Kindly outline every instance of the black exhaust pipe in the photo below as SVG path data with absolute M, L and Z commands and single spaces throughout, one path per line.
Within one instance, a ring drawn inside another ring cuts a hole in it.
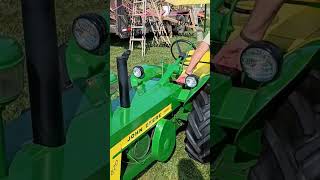
M 117 57 L 117 61 L 118 79 L 120 95 L 120 103 L 121 107 L 125 108 L 129 108 L 130 106 L 129 86 L 128 70 L 127 65 L 127 61 L 129 57 L 131 51 L 130 50 L 126 50 L 120 57 Z
M 54 0 L 21 0 L 22 6 L 25 47 L 28 73 L 30 98 L 33 135 L 33 142 L 44 146 L 53 147 L 57 147 L 65 144 L 64 122 L 62 112 L 62 104 L 60 86 L 59 67 L 57 41 L 55 13 L 55 5 Z

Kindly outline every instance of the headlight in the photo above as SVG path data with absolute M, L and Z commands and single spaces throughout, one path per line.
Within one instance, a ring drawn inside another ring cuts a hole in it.
M 142 66 L 135 66 L 133 69 L 133 75 L 137 78 L 142 78 L 144 75 L 144 70 Z
M 185 83 L 187 87 L 192 88 L 196 87 L 198 83 L 198 77 L 194 75 L 188 75 L 185 79 Z
M 242 52 L 240 60 L 242 68 L 246 75 L 251 79 L 260 83 L 265 83 L 270 81 L 274 79 L 279 71 L 280 70 L 280 66 L 282 59 L 282 54 L 280 48 L 279 48 L 275 45 L 269 42 L 263 41 L 259 41 L 261 42 L 256 42 L 250 45 Z
M 107 26 L 106 22 L 104 18 L 97 14 L 86 14 L 80 16 L 74 20 L 72 30 L 74 36 L 78 45 L 82 48 L 88 51 L 93 51 L 99 48 L 103 43 L 106 39 L 107 35 L 107 31 L 106 30 Z

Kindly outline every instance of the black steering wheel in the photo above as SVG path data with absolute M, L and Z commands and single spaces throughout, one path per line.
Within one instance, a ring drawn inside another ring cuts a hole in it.
M 247 9 L 236 6 L 234 10 L 236 12 L 241 14 L 245 14 L 250 15 L 252 13 L 252 9 Z M 224 3 L 224 7 L 228 9 L 231 9 L 232 7 L 232 2 L 229 1 L 231 0 L 225 0 Z
M 174 41 L 171 46 L 171 53 L 174 59 L 179 59 L 177 58 L 185 59 L 187 57 L 187 53 L 191 50 L 193 49 L 194 51 L 196 48 L 196 46 L 190 41 L 182 39 L 180 39 L 175 41 Z

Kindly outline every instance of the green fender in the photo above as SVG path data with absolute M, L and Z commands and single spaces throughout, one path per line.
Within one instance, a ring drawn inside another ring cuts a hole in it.
M 180 94 L 184 94 L 182 93 L 188 94 L 184 97 L 186 97 L 184 101 L 184 105 L 190 101 L 194 96 L 197 93 L 206 85 L 210 78 L 210 74 L 208 75 L 207 75 L 199 79 L 198 85 L 194 88 L 190 90 L 184 89 L 182 90 Z
M 68 72 L 70 77 L 72 81 L 74 81 L 78 79 L 83 79 L 91 77 L 102 72 L 107 62 L 106 60 L 109 55 L 110 54 L 107 54 L 103 56 L 99 56 L 88 52 L 80 48 L 75 41 L 75 39 L 71 39 L 68 43 L 67 45 L 66 54 L 66 63 L 68 68 Z
M 257 91 L 254 96 L 253 100 L 251 102 L 248 110 L 244 118 L 248 120 L 242 125 L 235 138 L 235 142 L 238 143 L 242 140 L 247 138 L 252 131 L 250 130 L 258 118 L 255 118 L 257 114 L 263 110 L 268 104 L 273 99 L 287 87 L 291 83 L 298 79 L 305 71 L 304 70 L 312 68 L 320 68 L 320 40 L 308 43 L 302 47 L 290 53 L 285 56 L 283 65 L 278 79 L 266 85 Z

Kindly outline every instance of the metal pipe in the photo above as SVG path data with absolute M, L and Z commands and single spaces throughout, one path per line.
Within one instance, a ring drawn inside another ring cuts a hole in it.
M 126 52 L 121 55 L 123 56 L 117 57 L 117 63 L 118 77 L 120 96 L 120 103 L 121 107 L 125 108 L 129 108 L 130 106 L 129 86 L 129 82 L 127 65 L 127 61 L 129 57 L 130 53 L 130 52 L 128 49 Z
M 62 113 L 62 104 L 60 86 L 60 80 L 58 54 L 57 41 L 55 14 L 55 5 L 54 0 L 21 0 L 23 21 L 27 68 L 28 70 L 29 87 L 33 135 L 33 143 L 51 147 L 56 147 L 65 144 L 64 123 Z

